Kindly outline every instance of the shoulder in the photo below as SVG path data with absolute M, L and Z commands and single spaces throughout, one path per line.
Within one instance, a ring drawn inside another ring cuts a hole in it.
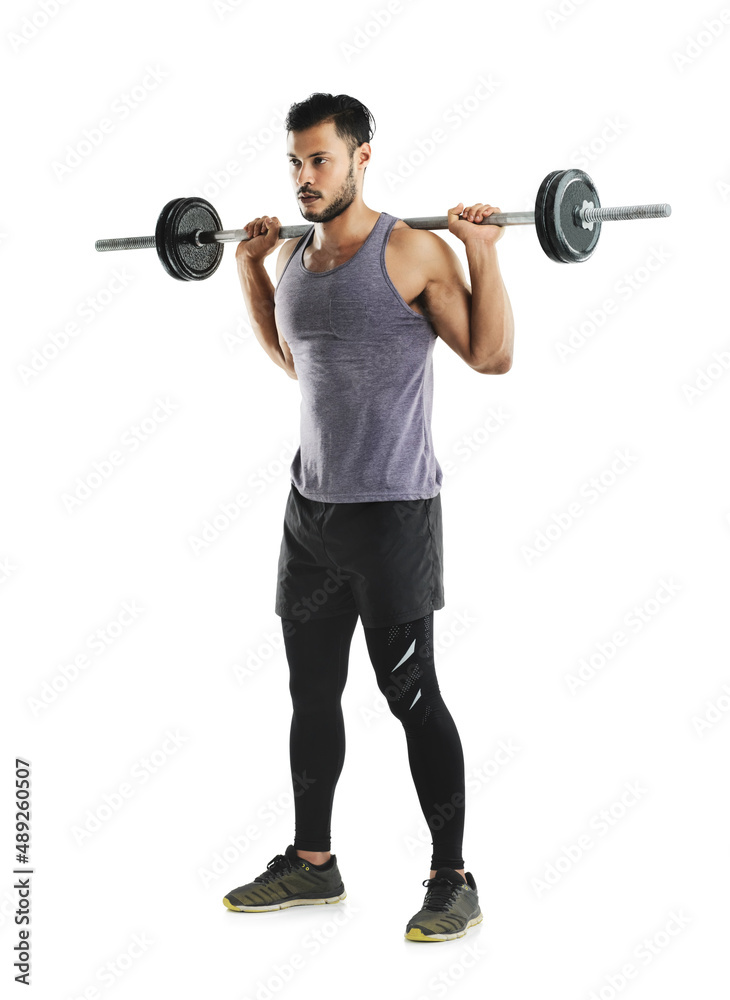
M 391 241 L 395 249 L 428 266 L 429 271 L 437 273 L 444 268 L 452 269 L 454 260 L 458 259 L 455 252 L 449 244 L 435 232 L 430 230 L 411 228 L 403 219 L 398 219 L 391 231 Z
M 398 219 L 393 226 L 391 231 L 393 238 L 404 245 L 411 246 L 415 248 L 422 248 L 427 251 L 445 253 L 451 249 L 448 243 L 432 230 L 411 228 L 404 220 Z

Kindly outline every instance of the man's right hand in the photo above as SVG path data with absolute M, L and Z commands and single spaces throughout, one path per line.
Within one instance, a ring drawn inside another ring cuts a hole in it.
M 259 217 L 242 227 L 248 235 L 249 239 L 239 243 L 236 250 L 236 258 L 240 257 L 250 261 L 258 261 L 262 260 L 276 249 L 277 243 L 282 242 L 278 238 L 278 233 L 281 227 L 277 217 Z

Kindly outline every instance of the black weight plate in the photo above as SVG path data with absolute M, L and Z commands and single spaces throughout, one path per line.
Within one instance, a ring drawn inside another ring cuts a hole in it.
M 212 205 L 203 199 L 194 197 L 177 200 L 168 204 L 164 210 L 162 263 L 170 265 L 169 273 L 182 280 L 202 280 L 213 274 L 221 262 L 224 246 L 220 243 L 206 244 L 198 247 L 193 240 L 195 231 L 218 230 L 222 229 L 221 220 Z
M 183 198 L 177 198 L 168 202 L 162 210 L 158 218 L 155 231 L 155 243 L 159 259 L 167 273 L 173 277 L 185 280 L 177 271 L 172 260 L 168 257 L 168 249 L 165 238 L 166 224 L 172 210 L 184 200 Z
M 588 259 L 594 251 L 600 236 L 601 222 L 594 222 L 591 229 L 584 228 L 576 214 L 576 210 L 581 208 L 584 201 L 592 202 L 594 207 L 601 207 L 596 189 L 591 179 L 584 171 L 577 169 L 567 169 L 549 191 L 547 211 L 551 213 L 554 226 L 552 241 L 562 262 L 580 262 Z
M 548 174 L 541 183 L 536 199 L 535 208 L 535 222 L 538 239 L 543 250 L 550 259 L 556 262 L 562 262 L 562 258 L 559 253 L 554 238 L 555 229 L 553 211 L 554 198 L 548 196 L 559 180 L 564 171 L 556 170 Z
M 202 280 L 213 274 L 220 264 L 223 254 L 224 246 L 220 243 L 206 244 L 198 247 L 193 241 L 193 234 L 197 231 L 222 230 L 221 219 L 212 205 L 204 199 L 192 197 L 185 199 L 173 209 L 169 223 L 171 229 L 170 238 L 173 248 L 172 255 L 179 273 L 187 280 Z

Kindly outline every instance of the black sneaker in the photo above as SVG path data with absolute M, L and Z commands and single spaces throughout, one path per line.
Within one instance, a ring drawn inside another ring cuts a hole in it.
M 466 882 L 456 870 L 445 867 L 437 870 L 434 878 L 429 878 L 422 883 L 427 889 L 423 906 L 408 922 L 405 934 L 406 939 L 414 941 L 443 941 L 455 939 L 465 935 L 468 929 L 482 921 L 483 915 L 480 909 L 476 884 L 471 872 L 465 872 Z
M 254 912 L 275 910 L 297 905 L 336 903 L 347 897 L 337 864 L 336 856 L 332 854 L 326 870 L 317 870 L 307 861 L 298 856 L 293 845 L 289 845 L 284 855 L 278 854 L 267 864 L 267 870 L 251 882 L 233 889 L 223 899 L 225 906 L 232 910 Z

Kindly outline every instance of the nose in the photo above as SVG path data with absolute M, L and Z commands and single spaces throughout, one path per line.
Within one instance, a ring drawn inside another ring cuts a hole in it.
M 299 170 L 295 175 L 295 181 L 299 193 L 301 194 L 305 188 L 312 187 L 313 179 L 309 172 L 309 166 L 303 163 Z

